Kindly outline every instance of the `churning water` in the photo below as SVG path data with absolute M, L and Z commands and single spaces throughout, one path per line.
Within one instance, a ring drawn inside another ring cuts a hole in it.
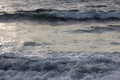
M 120 0 L 0 0 L 0 80 L 120 80 L 120 34 Z

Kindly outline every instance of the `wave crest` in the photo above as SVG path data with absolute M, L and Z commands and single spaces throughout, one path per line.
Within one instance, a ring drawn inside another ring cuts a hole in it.
M 21 18 L 34 19 L 38 20 L 39 19 L 55 19 L 56 21 L 56 19 L 60 20 L 58 19 L 65 20 L 83 20 L 96 19 L 100 20 L 107 19 L 120 19 L 120 11 L 116 11 L 100 12 L 94 12 L 96 11 L 88 12 L 82 12 L 78 10 L 61 10 L 45 9 L 36 9 L 38 10 L 30 11 L 17 11 L 13 13 L 9 13 L 3 12 L 0 13 L 0 15 L 1 13 L 0 18 L 4 19 L 2 18 Z

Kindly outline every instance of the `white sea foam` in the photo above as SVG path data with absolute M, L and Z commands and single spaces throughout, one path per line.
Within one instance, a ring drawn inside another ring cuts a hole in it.
M 119 74 L 120 67 L 119 69 L 120 63 L 119 65 L 120 61 L 119 54 L 110 54 L 112 53 L 106 54 L 88 53 L 70 53 L 66 54 L 62 53 L 60 55 L 57 53 L 45 54 L 41 54 L 45 56 L 47 57 L 28 57 L 22 56 L 17 55 L 17 53 L 13 53 L 7 52 L 9 53 L 2 53 L 0 56 L 0 80 L 21 80 L 19 79 L 26 80 L 118 80 L 120 72 Z M 48 57 L 47 56 L 51 55 L 51 57 Z
M 45 29 L 46 26 L 41 25 L 39 25 L 44 27 L 40 28 L 34 28 L 39 26 L 32 25 L 28 25 L 31 29 L 25 32 L 24 31 L 25 28 L 21 27 L 26 25 L 24 21 L 26 19 L 30 20 L 31 19 L 46 19 L 44 20 L 51 19 L 58 19 L 63 20 L 67 19 L 71 20 L 96 19 L 104 20 L 113 19 L 120 19 L 120 1 L 118 0 L 1 0 L 0 3 L 0 12 L 1 30 L 0 49 L 3 51 L 0 51 L 0 80 L 118 80 L 120 79 L 119 74 L 120 76 L 120 63 L 119 44 L 118 39 L 119 41 L 119 36 L 117 33 L 118 31 L 119 33 L 119 25 L 115 27 L 115 26 L 102 27 L 96 26 L 98 27 L 90 27 L 90 29 L 89 30 L 85 29 L 85 30 L 74 27 L 75 30 L 67 28 L 67 30 L 74 30 L 71 32 L 81 32 L 81 35 L 76 36 L 74 35 L 62 34 L 62 30 L 58 31 L 58 30 L 62 28 L 63 30 L 63 27 L 59 28 L 58 26 L 56 30 L 55 30 L 49 26 L 46 30 L 47 34 L 44 35 L 40 37 L 41 34 L 46 31 L 40 29 Z M 17 19 L 23 19 L 24 25 L 18 24 L 20 21 L 16 23 L 11 26 L 8 27 L 9 23 L 9 21 L 7 25 L 3 25 L 2 20 L 5 24 L 9 18 L 11 22 Z M 98 53 L 83 53 L 75 51 L 76 50 L 73 49 L 90 52 L 88 51 L 98 51 Z M 46 41 L 46 39 L 50 39 L 48 42 L 53 43 L 58 46 L 52 46 L 45 43 L 42 43 L 42 41 Z M 98 33 L 110 32 L 111 31 L 117 32 L 115 33 L 114 35 L 110 33 L 103 35 L 105 34 L 96 35 L 96 31 Z M 64 52 L 58 52 L 64 49 L 64 48 L 68 49 L 67 50 L 67 51 L 71 49 L 74 50 L 74 53 L 70 52 L 69 53 L 62 51 Z M 15 30 L 20 27 L 24 28 L 17 31 L 19 32 L 15 34 L 13 27 L 13 26 L 17 27 Z M 20 41 L 25 38 L 26 39 L 27 38 L 32 41 L 19 42 L 18 38 Z M 36 49 L 44 49 L 45 46 L 45 49 L 46 53 L 43 52 Z M 55 32 L 59 32 L 53 34 L 48 32 L 50 27 L 50 32 L 51 31 Z M 39 38 L 41 42 L 33 42 Z M 52 52 L 52 49 L 57 49 L 57 52 Z M 4 51 L 9 51 L 9 48 L 11 52 L 1 52 Z M 88 33 L 93 33 L 91 37 Z M 14 42 L 15 37 L 18 41 Z M 63 47 L 62 49 L 58 50 L 59 47 Z M 74 25 L 77 26 L 85 26 L 80 24 L 81 25 Z M 82 35 L 82 33 L 86 33 L 89 35 L 84 34 L 83 36 Z M 83 38 L 78 39 L 79 36 L 83 37 Z M 108 52 L 106 51 L 113 52 L 115 53 L 107 53 Z M 43 36 L 45 36 L 47 35 L 48 36 L 44 38 L 43 40 Z M 100 38 L 92 38 L 96 36 Z M 56 37 L 56 39 L 52 39 L 50 38 Z M 73 45 L 69 44 L 73 42 L 74 45 Z M 67 44 L 67 46 L 71 46 L 73 47 L 66 47 Z M 32 29 L 35 29 L 35 31 L 32 31 Z M 76 37 L 72 39 L 71 38 L 75 36 Z M 61 34 L 63 35 L 58 38 Z M 42 32 L 38 34 L 37 32 Z M 112 37 L 107 37 L 110 35 Z M 79 42 L 75 44 L 78 40 Z M 106 53 L 101 53 L 102 51 Z M 16 51 L 17 52 L 12 52 L 12 51 Z M 88 27 L 89 23 L 87 23 Z M 103 25 L 105 24 L 107 23 L 103 23 Z M 7 26 L 6 28 L 3 26 Z M 18 35 L 20 34 L 20 38 Z M 26 35 L 25 37 L 22 35 Z M 53 36 L 51 37 L 47 37 L 49 36 Z M 3 38 L 1 37 L 5 37 L 5 39 Z M 60 40 L 60 42 L 56 41 Z M 77 46 L 80 44 L 81 46 Z M 33 51 L 30 49 L 34 49 Z M 11 31 L 8 33 L 6 32 Z M 8 35 L 11 34 L 12 36 Z M 10 39 L 7 38 L 10 37 Z M 80 48 L 76 49 L 78 47 Z M 97 24 L 99 23 L 94 23 Z M 27 35 L 29 34 L 30 36 Z

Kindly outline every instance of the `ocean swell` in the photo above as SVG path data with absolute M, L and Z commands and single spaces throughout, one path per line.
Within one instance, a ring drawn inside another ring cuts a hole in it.
M 93 10 L 94 11 L 84 12 L 77 10 L 62 10 L 46 9 L 36 9 L 38 10 L 28 11 L 16 11 L 12 13 L 2 12 L 0 14 L 0 18 L 3 19 L 7 19 L 5 18 L 10 19 L 14 19 L 12 18 L 17 19 L 15 18 L 19 19 L 23 18 L 24 20 L 24 18 L 29 19 L 33 19 L 38 20 L 42 19 L 46 20 L 51 19 L 55 20 L 53 19 L 58 20 L 56 19 L 60 20 L 58 19 L 63 20 L 84 20 L 95 19 L 99 20 L 114 19 L 118 19 L 119 21 L 120 17 L 120 11 L 115 11 L 101 12 L 97 12 Z

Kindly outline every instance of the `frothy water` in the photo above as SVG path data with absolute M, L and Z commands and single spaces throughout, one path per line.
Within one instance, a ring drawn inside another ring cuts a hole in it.
M 120 63 L 119 65 L 120 61 L 119 59 L 120 57 L 119 53 L 113 53 L 115 54 L 108 53 L 104 54 L 92 53 L 70 53 L 66 54 L 62 53 L 43 54 L 44 57 L 30 57 L 20 56 L 15 53 L 5 53 L 0 55 L 0 65 L 1 63 L 0 70 L 0 79 L 3 80 L 3 79 L 8 80 L 16 80 L 20 79 L 25 80 L 118 80 L 120 72 L 119 74 L 120 67 L 119 69 Z M 49 57 L 47 56 L 50 55 Z M 46 55 L 46 59 L 45 57 Z
M 120 40 L 119 29 L 119 21 L 103 22 L 99 22 L 93 21 L 92 20 L 90 25 L 90 21 L 80 22 L 63 22 L 59 21 L 55 22 L 44 22 L 20 21 L 22 22 L 14 21 L 15 22 L 8 21 L 6 22 L 1 22 L 0 27 L 0 32 L 1 36 L 0 41 L 0 48 L 1 52 L 0 53 L 0 80 L 20 80 L 18 79 L 27 80 L 119 80 L 120 71 L 120 58 L 120 45 L 119 38 Z
M 0 3 L 0 80 L 119 80 L 120 70 L 120 12 L 120 0 L 1 0 Z

